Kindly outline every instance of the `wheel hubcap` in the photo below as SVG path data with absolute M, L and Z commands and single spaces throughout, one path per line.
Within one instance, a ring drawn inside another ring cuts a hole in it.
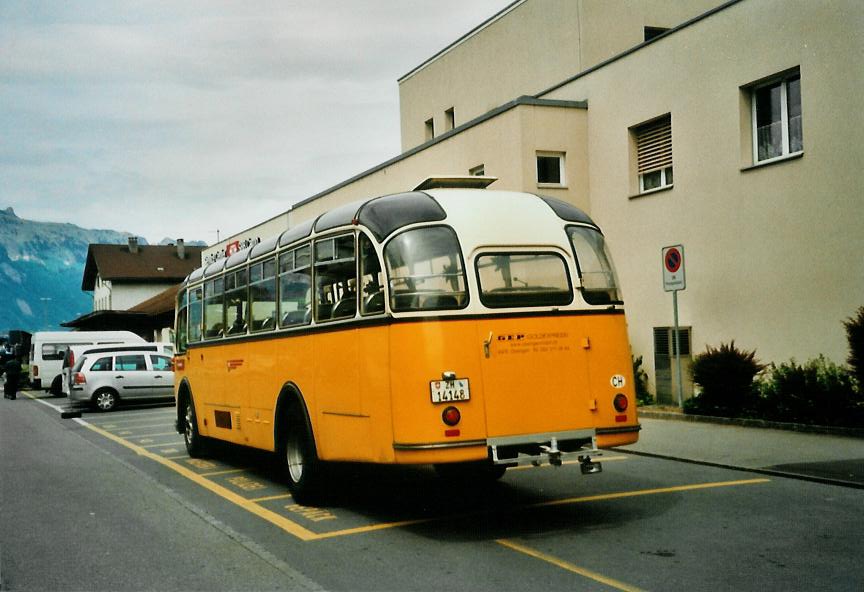
M 194 436 L 194 431 L 193 426 L 194 418 L 191 404 L 187 404 L 186 408 L 185 417 L 185 429 L 184 436 L 187 443 L 192 443 Z
M 100 409 L 105 410 L 112 409 L 114 402 L 114 397 L 109 393 L 101 393 L 97 398 L 97 405 Z
M 301 480 L 303 473 L 303 454 L 296 436 L 289 439 L 286 452 L 286 457 L 288 466 L 289 474 L 293 482 L 297 483 Z

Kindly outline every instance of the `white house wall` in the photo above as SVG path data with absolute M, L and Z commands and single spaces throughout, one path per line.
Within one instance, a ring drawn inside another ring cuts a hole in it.
M 687 288 L 679 297 L 681 325 L 692 326 L 693 349 L 734 340 L 739 346 L 755 350 L 762 361 L 802 360 L 821 354 L 843 363 L 848 352 L 842 322 L 864 303 L 864 220 L 858 170 L 864 160 L 861 98 L 864 94 L 861 59 L 864 54 L 864 7 L 856 2 L 745 0 L 551 92 L 543 98 L 588 100 L 591 213 L 608 234 L 624 288 L 633 348 L 651 364 L 652 327 L 672 325 L 672 297 L 661 290 L 661 247 L 680 243 L 685 246 Z M 748 94 L 740 88 L 763 78 L 800 65 L 804 155 L 800 158 L 742 171 L 752 162 Z M 671 112 L 675 188 L 652 195 L 633 198 L 635 178 L 628 127 Z

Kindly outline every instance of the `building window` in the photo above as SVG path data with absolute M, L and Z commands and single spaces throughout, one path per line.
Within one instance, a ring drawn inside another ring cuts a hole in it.
M 431 118 L 425 121 L 425 140 L 428 141 L 434 138 L 434 120 Z
M 538 185 L 548 185 L 563 186 L 565 183 L 564 170 L 564 153 L 558 152 L 536 152 L 536 158 L 537 180 Z
M 795 72 L 766 84 L 755 86 L 750 90 L 751 102 L 754 162 L 760 162 L 803 152 L 802 114 L 800 84 L 800 73 L 796 70 Z
M 474 176 L 485 176 L 485 164 L 481 164 L 476 166 L 469 169 L 469 175 Z
M 646 42 L 659 36 L 668 31 L 669 31 L 669 28 L 657 27 L 652 27 L 646 26 L 643 28 L 644 32 L 644 41 Z
M 635 139 L 637 160 L 637 172 L 639 180 L 639 192 L 644 193 L 673 186 L 673 172 L 671 124 L 671 115 L 667 114 L 659 118 L 634 128 L 633 133 Z
M 445 110 L 445 131 L 451 130 L 455 128 L 455 118 L 454 107 Z

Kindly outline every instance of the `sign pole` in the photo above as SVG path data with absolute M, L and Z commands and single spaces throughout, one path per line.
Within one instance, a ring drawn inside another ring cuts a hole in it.
M 677 378 L 677 389 L 678 403 L 679 407 L 683 408 L 683 392 L 682 373 L 680 351 L 680 337 L 679 326 L 678 303 L 678 290 L 673 290 L 673 297 L 674 321 L 674 342 Z
M 661 251 L 663 266 L 663 280 L 664 290 L 673 292 L 674 337 L 675 359 L 676 364 L 678 405 L 683 408 L 683 383 L 681 363 L 679 319 L 678 308 L 678 291 L 686 289 L 686 278 L 684 270 L 684 249 L 682 244 L 668 247 L 664 247 Z

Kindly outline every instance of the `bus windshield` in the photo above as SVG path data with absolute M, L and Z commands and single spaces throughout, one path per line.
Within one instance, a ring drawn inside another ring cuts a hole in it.
M 429 227 L 407 231 L 397 236 L 386 245 L 385 256 L 390 288 L 391 309 L 395 312 L 421 310 L 460 309 L 467 305 L 466 279 L 458 240 L 453 230 L 446 227 Z
M 609 252 L 602 234 L 596 230 L 588 227 L 572 226 L 567 229 L 581 277 L 583 297 L 588 304 L 609 304 L 622 303 L 616 275 Z

